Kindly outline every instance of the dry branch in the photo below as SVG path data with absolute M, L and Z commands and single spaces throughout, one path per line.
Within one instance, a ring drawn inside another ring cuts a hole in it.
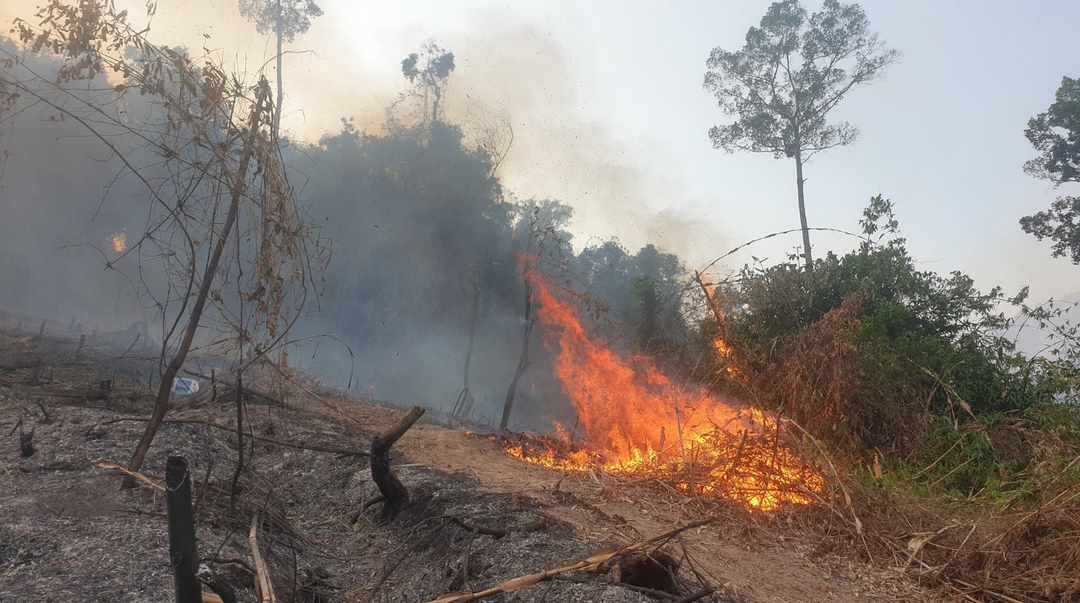
M 259 523 L 259 514 L 253 514 L 248 537 L 249 544 L 255 567 L 256 579 L 256 588 L 258 599 L 260 603 L 276 603 L 276 597 L 274 593 L 272 581 L 269 576 L 265 561 L 259 549 L 257 538 L 257 530 Z
M 164 492 L 166 488 L 158 482 L 148 477 L 141 473 L 132 471 L 120 465 L 114 463 L 103 461 L 94 462 L 95 467 L 100 469 L 117 471 L 153 489 Z
M 263 116 L 269 92 L 267 83 L 264 77 L 259 83 L 255 104 L 251 112 L 238 171 L 230 190 L 231 198 L 221 234 L 217 240 L 208 261 L 180 343 L 162 375 L 152 415 L 129 463 L 129 468 L 134 472 L 140 468 L 152 442 L 170 406 L 169 401 L 173 382 L 184 363 L 202 319 L 202 315 L 226 245 L 236 222 L 241 198 L 246 191 L 249 166 L 254 155 L 259 123 Z
M 575 563 L 511 579 L 482 591 L 463 593 L 449 593 L 428 603 L 465 603 L 502 593 L 509 593 L 524 589 L 566 573 L 581 571 L 596 571 L 611 561 L 631 553 L 642 550 L 652 545 L 666 541 L 685 531 L 713 523 L 717 518 L 706 518 L 685 525 L 649 539 L 628 545 L 610 552 L 598 553 Z

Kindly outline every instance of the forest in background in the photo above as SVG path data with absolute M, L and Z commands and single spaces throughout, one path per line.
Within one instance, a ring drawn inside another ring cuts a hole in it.
M 280 143 L 280 163 L 323 260 L 309 275 L 312 292 L 289 333 L 292 363 L 382 399 L 461 410 L 463 419 L 537 430 L 573 416 L 550 373 L 551 350 L 533 329 L 532 293 L 516 258 L 535 255 L 541 272 L 584 309 L 589 328 L 624 353 L 647 353 L 678 378 L 791 417 L 844 461 L 846 475 L 836 476 L 857 521 L 844 538 L 864 541 L 864 526 L 893 534 L 934 532 L 951 518 L 979 517 L 974 549 L 960 556 L 973 532 L 943 532 L 923 563 L 944 577 L 999 571 L 985 589 L 1034 593 L 1045 568 L 1076 568 L 1078 562 L 1057 535 L 1075 536 L 1080 492 L 1080 343 L 1069 303 L 1032 303 L 1025 290 L 979 289 L 967 274 L 919 269 L 907 248 L 895 206 L 886 193 L 869 197 L 851 252 L 810 254 L 810 229 L 803 215 L 804 247 L 782 262 L 750 264 L 728 277 L 710 279 L 654 245 L 628 251 L 615 240 L 575 248 L 569 226 L 573 208 L 563 200 L 519 199 L 498 179 L 498 164 L 512 148 L 513 131 L 488 124 L 447 123 L 440 101 L 455 68 L 452 52 L 431 44 L 402 61 L 402 93 L 379 132 L 358 131 L 348 120 L 316 143 L 277 139 L 276 125 L 264 124 L 266 140 Z M 35 55 L 10 39 L 2 41 L 3 83 L 68 80 L 68 89 L 39 88 L 42 99 L 15 92 L 0 115 L 0 183 L 6 212 L 20 217 L 0 226 L 6 260 L 0 274 L 7 286 L 0 302 L 14 310 L 122 328 L 135 321 L 159 325 L 160 340 L 188 306 L 171 285 L 176 275 L 168 257 L 119 255 L 110 246 L 118 232 L 134 241 L 150 229 L 145 173 L 156 186 L 175 182 L 176 149 L 127 131 L 109 137 L 112 153 L 85 132 L 88 107 L 119 124 L 161 124 L 161 104 L 152 95 L 123 89 L 99 69 L 85 76 L 66 72 L 84 56 Z M 799 163 L 799 204 L 803 205 L 800 155 L 854 142 L 854 130 L 828 124 L 824 105 L 810 123 L 776 99 L 762 105 L 737 85 L 747 64 L 734 53 L 719 51 L 708 60 L 714 89 L 726 111 L 750 117 L 711 132 L 718 148 L 772 153 Z M 1026 124 L 1035 157 L 1027 170 L 1069 191 L 1080 174 L 1080 95 L 1076 80 L 1066 76 L 1049 108 Z M 1079 198 L 1064 193 L 1048 210 L 1020 219 L 1019 228 L 1051 243 L 1050 253 L 1080 262 Z M 245 300 L 260 302 L 255 289 L 218 293 L 221 310 L 209 318 L 200 340 L 204 345 L 229 328 Z M 801 28 L 815 22 L 793 2 L 776 2 L 746 44 L 762 43 L 771 26 Z M 1035 353 L 1016 349 L 1021 332 L 1041 329 L 1044 346 Z M 1029 560 L 1004 569 L 995 551 L 1030 552 Z M 812 54 L 835 39 L 807 34 L 801 52 Z M 1057 593 L 1076 592 L 1075 577 L 1055 576 Z M 214 121 L 207 131 L 235 143 L 230 127 Z M 237 241 L 257 242 L 259 225 L 252 220 Z M 886 54 L 867 53 L 865 65 L 884 70 Z M 859 21 L 852 6 L 826 2 L 843 16 Z M 166 49 L 172 59 L 198 64 L 184 49 Z M 196 239 L 191 265 L 211 257 Z M 790 139 L 792 130 L 807 135 L 809 123 L 819 129 L 807 141 Z M 259 266 L 254 246 L 235 253 Z M 240 319 L 240 358 L 248 339 Z M 477 402 L 460 409 L 465 390 Z M 513 418 L 503 409 L 517 395 Z M 716 350 L 720 334 L 731 350 Z M 918 554 L 929 541 L 913 540 Z M 822 86 L 837 84 L 826 71 Z M 147 290 L 168 291 L 158 300 Z M 909 525 L 897 528 L 897 512 Z

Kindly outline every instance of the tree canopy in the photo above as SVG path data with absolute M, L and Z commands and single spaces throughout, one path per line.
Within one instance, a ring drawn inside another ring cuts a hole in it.
M 297 36 L 304 33 L 310 28 L 312 19 L 323 15 L 322 9 L 312 0 L 240 0 L 239 5 L 241 14 L 255 23 L 258 32 L 262 34 L 272 33 L 279 34 L 286 42 L 293 42 Z
M 898 52 L 884 47 L 877 35 L 869 31 L 869 20 L 859 4 L 842 4 L 835 0 L 826 0 L 820 11 L 809 15 L 797 0 L 782 0 L 771 5 L 757 27 L 748 29 L 743 48 L 733 51 L 715 47 L 708 58 L 704 87 L 715 95 L 721 110 L 734 117 L 734 122 L 711 127 L 708 133 L 716 149 L 770 153 L 775 157 L 795 158 L 796 164 L 800 219 L 803 232 L 806 267 L 812 265 L 803 191 L 802 163 L 815 153 L 854 142 L 858 129 L 847 121 L 829 122 L 829 114 L 852 88 L 870 81 L 898 58 Z
M 1037 178 L 1048 180 L 1057 185 L 1080 182 L 1080 79 L 1065 76 L 1057 91 L 1055 100 L 1046 111 L 1031 118 L 1024 134 L 1037 152 L 1038 156 L 1025 164 L 1025 170 Z M 1067 196 L 1059 196 L 1048 209 L 1020 219 L 1021 229 L 1040 240 L 1049 239 L 1052 243 L 1052 256 L 1057 257 L 1069 257 L 1074 264 L 1080 264 L 1080 196 Z

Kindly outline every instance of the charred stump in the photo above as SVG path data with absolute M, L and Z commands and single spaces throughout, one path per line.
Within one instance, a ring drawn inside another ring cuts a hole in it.
M 648 552 L 641 552 L 621 557 L 614 567 L 613 577 L 616 582 L 672 594 L 677 592 L 676 577 L 679 571 L 679 562 L 667 553 L 659 550 Z
M 176 603 L 198 603 L 202 601 L 201 585 L 196 576 L 197 556 L 192 505 L 191 480 L 187 462 L 182 456 L 169 456 L 166 465 L 166 496 L 170 557 L 174 573 Z
M 21 420 L 19 424 L 19 433 L 20 455 L 23 458 L 28 458 L 34 455 L 36 451 L 33 442 L 33 438 L 36 427 L 35 425 L 28 433 L 21 428 Z
M 379 489 L 382 496 L 383 507 L 381 517 L 384 522 L 392 521 L 409 500 L 409 491 L 393 473 L 390 468 L 389 453 L 391 447 L 426 411 L 420 407 L 413 407 L 411 411 L 393 428 L 372 440 L 370 464 L 372 477 Z

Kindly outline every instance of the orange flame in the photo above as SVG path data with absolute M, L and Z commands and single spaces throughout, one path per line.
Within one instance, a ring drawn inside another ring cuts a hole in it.
M 699 387 L 680 387 L 663 374 L 649 357 L 635 356 L 627 360 L 586 332 L 573 308 L 554 296 L 547 281 L 525 261 L 525 276 L 534 291 L 539 319 L 548 342 L 559 349 L 555 362 L 555 375 L 577 411 L 583 443 L 580 449 L 563 453 L 549 443 L 540 442 L 538 446 L 508 445 L 506 452 L 517 459 L 555 469 L 579 472 L 595 468 L 614 474 L 661 473 L 674 478 L 677 488 L 690 492 L 736 499 L 750 507 L 766 511 L 778 508 L 782 503 L 807 504 L 823 484 L 821 477 L 787 450 L 774 444 L 768 447 L 746 445 L 748 434 L 760 440 L 778 428 L 776 420 L 761 410 L 731 406 Z
M 110 239 L 112 249 L 116 253 L 124 253 L 127 249 L 127 234 L 123 232 L 119 232 L 112 235 Z

